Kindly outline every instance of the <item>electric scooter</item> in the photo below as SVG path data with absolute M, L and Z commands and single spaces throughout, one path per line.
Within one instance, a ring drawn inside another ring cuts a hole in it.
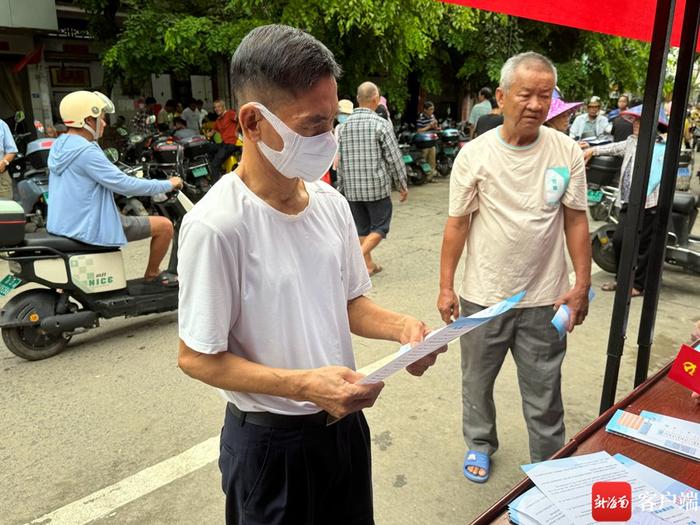
M 700 205 L 700 197 L 686 192 L 675 192 L 670 225 L 671 229 L 668 233 L 666 241 L 665 261 L 670 264 L 681 267 L 687 270 L 700 273 L 700 237 L 691 235 L 698 213 Z M 616 215 L 611 214 L 609 218 L 610 222 L 602 226 L 591 234 L 592 248 L 592 257 L 595 263 L 605 271 L 611 273 L 616 273 L 617 263 L 613 246 L 612 240 L 619 225 Z
M 122 252 L 118 247 L 93 246 L 45 232 L 25 234 L 22 207 L 12 201 L 1 201 L 0 212 L 0 257 L 8 262 L 11 273 L 0 281 L 0 297 L 27 283 L 36 283 L 47 287 L 27 290 L 13 297 L 0 311 L 0 324 L 3 340 L 10 351 L 27 360 L 41 360 L 55 355 L 63 351 L 73 336 L 99 326 L 100 318 L 131 317 L 177 310 L 178 303 L 178 286 L 158 287 L 141 279 L 126 280 Z M 173 192 L 155 204 L 159 212 L 173 221 L 175 230 L 168 271 L 177 274 L 177 242 L 181 220 L 193 205 L 183 192 Z

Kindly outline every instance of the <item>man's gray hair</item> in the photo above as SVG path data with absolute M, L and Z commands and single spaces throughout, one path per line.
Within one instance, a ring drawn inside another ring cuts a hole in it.
M 275 99 L 273 91 L 289 93 L 294 96 L 310 88 L 319 80 L 326 77 L 338 78 L 342 71 L 330 50 L 313 36 L 298 29 L 283 25 L 273 24 L 256 28 L 245 36 L 232 56 L 230 68 L 232 90 L 238 106 L 254 100 L 265 104 L 267 99 Z
M 531 64 L 537 68 L 549 70 L 554 75 L 554 84 L 556 87 L 557 81 L 557 70 L 553 63 L 545 56 L 535 52 L 529 51 L 510 57 L 503 65 L 501 71 L 499 86 L 506 93 L 513 83 L 515 72 L 518 67 Z

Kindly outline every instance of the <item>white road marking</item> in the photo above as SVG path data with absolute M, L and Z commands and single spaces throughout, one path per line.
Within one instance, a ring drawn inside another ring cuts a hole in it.
M 83 525 L 109 514 L 115 510 L 201 468 L 218 459 L 219 453 L 219 436 L 215 436 L 179 454 L 141 471 L 114 484 L 58 509 L 32 521 L 31 524 L 58 525 Z

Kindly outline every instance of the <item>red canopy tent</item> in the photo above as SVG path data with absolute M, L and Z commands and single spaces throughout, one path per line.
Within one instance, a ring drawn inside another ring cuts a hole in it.
M 489 11 L 565 26 L 651 42 L 656 4 L 656 0 L 626 0 L 608 1 L 592 0 L 587 2 L 540 0 L 447 0 L 447 2 Z M 671 45 L 679 47 L 680 41 L 682 16 L 686 0 L 678 0 L 676 3 Z
M 620 0 L 613 2 L 591 0 L 587 3 L 557 0 L 442 0 L 452 3 L 544 22 L 642 40 L 651 42 L 643 107 L 655 109 L 643 113 L 634 167 L 627 222 L 624 231 L 624 240 L 618 268 L 618 276 L 607 351 L 607 361 L 600 407 L 601 414 L 614 404 L 621 360 L 626 334 L 632 287 L 632 276 L 637 263 L 639 240 L 656 129 L 669 45 L 677 45 L 679 49 L 667 143 L 662 173 L 656 223 L 650 249 L 646 287 L 639 331 L 635 386 L 641 384 L 647 377 L 670 215 L 672 209 L 682 134 L 700 24 L 700 0 Z

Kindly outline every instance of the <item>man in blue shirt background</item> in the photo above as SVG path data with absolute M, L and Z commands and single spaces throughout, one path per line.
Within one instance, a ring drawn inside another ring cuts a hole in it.
M 0 119 L 0 198 L 11 199 L 13 195 L 12 180 L 7 170 L 10 163 L 14 158 L 18 151 L 9 127 L 4 121 Z
M 167 180 L 148 180 L 127 176 L 108 160 L 97 143 L 105 128 L 104 113 L 114 113 L 114 107 L 111 101 L 100 92 L 76 91 L 66 96 L 61 102 L 59 110 L 68 132 L 60 136 L 51 148 L 48 161 L 49 169 L 49 193 L 51 197 L 48 209 L 47 229 L 49 233 L 67 237 L 89 244 L 104 246 L 120 246 L 130 241 L 151 237 L 150 255 L 144 278 L 154 284 L 171 285 L 176 284 L 176 276 L 160 271 L 159 266 L 167 251 L 173 236 L 173 225 L 167 218 L 158 216 L 144 217 L 121 216 L 114 200 L 114 193 L 131 196 L 154 195 L 171 191 L 182 186 L 182 181 L 178 176 Z

